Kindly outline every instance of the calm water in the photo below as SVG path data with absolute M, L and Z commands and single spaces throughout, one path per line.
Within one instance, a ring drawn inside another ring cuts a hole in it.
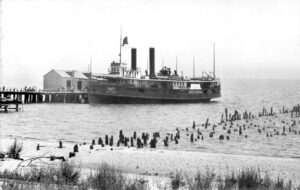
M 182 128 L 191 127 L 192 121 L 196 121 L 197 124 L 204 123 L 209 116 L 211 122 L 219 122 L 225 107 L 232 111 L 236 109 L 240 111 L 248 110 L 256 114 L 261 110 L 263 106 L 276 108 L 289 107 L 300 103 L 300 81 L 294 80 L 224 80 L 222 83 L 222 98 L 216 100 L 209 103 L 185 104 L 173 104 L 161 105 L 157 104 L 147 105 L 96 105 L 74 104 L 38 104 L 24 105 L 23 111 L 10 113 L 0 113 L 0 133 L 1 137 L 20 137 L 26 139 L 36 139 L 57 142 L 57 140 L 61 140 L 73 142 L 91 142 L 91 139 L 106 135 L 117 135 L 119 130 L 123 129 L 125 135 L 132 135 L 133 131 L 137 131 L 139 136 L 142 132 L 151 132 L 159 131 L 163 137 L 167 133 L 174 133 L 177 127 Z M 192 144 L 188 141 L 189 137 L 183 134 L 178 145 L 172 144 L 166 149 L 174 149 L 213 152 L 253 155 L 258 155 L 288 157 L 300 157 L 300 148 L 299 150 L 300 139 L 299 135 L 278 136 L 271 138 L 266 138 L 264 134 L 259 135 L 255 129 L 250 129 L 243 133 L 250 136 L 246 139 L 237 135 L 232 135 L 230 141 L 219 141 L 217 137 L 209 139 L 207 136 L 208 130 L 203 132 L 206 134 L 204 141 L 199 141 Z M 160 139 L 158 146 L 164 148 Z

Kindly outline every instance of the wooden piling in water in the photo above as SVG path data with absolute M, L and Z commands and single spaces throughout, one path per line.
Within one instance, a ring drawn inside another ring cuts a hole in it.
M 6 97 L 10 96 L 14 99 L 22 100 L 22 102 L 26 104 L 29 103 L 51 103 L 49 102 L 56 103 L 88 103 L 88 93 L 86 92 L 54 92 L 34 91 L 21 91 L 2 89 L 1 87 L 0 92 L 0 96 L 2 97 Z

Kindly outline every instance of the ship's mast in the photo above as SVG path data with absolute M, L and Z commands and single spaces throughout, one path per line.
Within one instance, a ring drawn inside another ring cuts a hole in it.
M 121 66 L 121 64 L 122 50 L 122 27 L 121 25 L 120 38 L 120 52 L 119 57 L 120 55 L 120 61 L 119 62 Z
M 3 69 L 2 58 L 2 46 L 1 48 L 2 42 L 2 36 L 3 38 L 2 33 L 2 21 L 1 23 L 2 19 L 2 0 L 0 0 L 0 86 L 2 86 L 3 75 L 4 71 L 3 72 L 4 67 Z
M 147 70 L 146 68 L 147 72 L 147 76 L 148 75 L 149 69 L 149 57 L 147 57 Z
M 193 78 L 195 78 L 195 58 L 193 56 Z
M 177 55 L 176 57 L 176 71 L 178 71 L 177 68 L 177 63 L 178 59 L 177 61 Z
M 216 76 L 215 73 L 215 43 L 213 43 L 213 70 L 214 78 Z
M 89 67 L 90 79 L 92 78 L 92 57 L 90 57 L 90 66 Z

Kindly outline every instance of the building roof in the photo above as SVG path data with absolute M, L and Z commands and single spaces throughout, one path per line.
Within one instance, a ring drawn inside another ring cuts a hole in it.
M 86 77 L 87 76 L 82 73 L 84 72 L 76 71 L 72 71 L 74 72 L 74 76 L 72 77 L 76 78 L 85 79 L 89 79 Z
M 88 78 L 84 73 L 80 71 L 70 70 L 61 70 L 53 69 L 52 71 L 56 72 L 59 75 L 64 78 L 73 78 L 84 79 L 88 79 Z
M 62 77 L 66 78 L 70 78 L 73 77 L 69 75 L 66 71 L 60 70 L 52 70 L 54 71 Z

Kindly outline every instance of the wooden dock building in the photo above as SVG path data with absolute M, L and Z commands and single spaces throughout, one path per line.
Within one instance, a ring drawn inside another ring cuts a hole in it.
M 3 87 L 0 88 L 0 98 L 7 102 L 19 102 L 27 104 L 28 103 L 89 103 L 88 98 L 88 87 L 91 74 L 88 72 L 83 72 L 72 70 L 61 70 L 53 69 L 44 75 L 44 90 L 37 90 L 33 88 L 15 89 L 16 88 L 11 89 Z M 4 105 L 7 106 L 7 104 Z
M 76 92 L 80 92 L 87 91 L 89 82 L 90 74 L 89 72 L 84 72 L 73 70 L 62 70 L 52 69 L 52 70 L 45 74 L 44 76 L 43 85 L 43 89 L 47 91 L 57 91 Z

